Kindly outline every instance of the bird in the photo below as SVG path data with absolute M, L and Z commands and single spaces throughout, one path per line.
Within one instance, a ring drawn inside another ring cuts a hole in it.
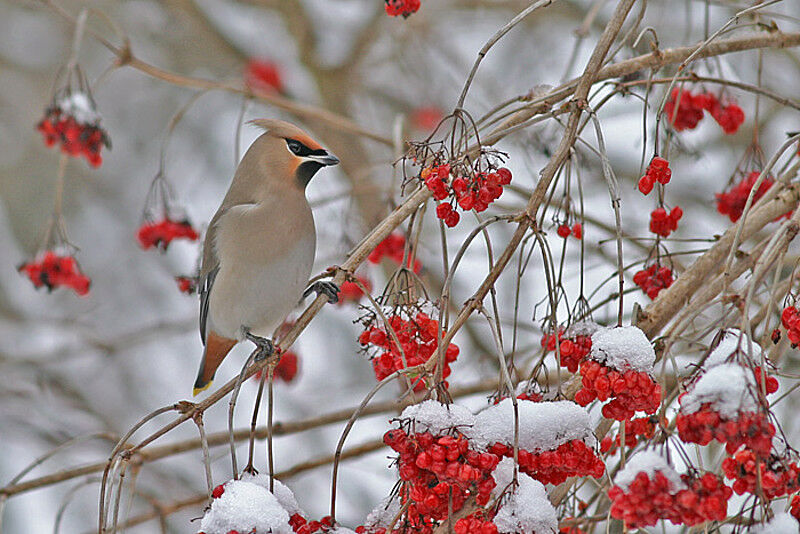
M 200 311 L 199 324 L 204 350 L 193 392 L 195 396 L 210 386 L 218 367 L 236 343 L 248 339 L 257 346 L 257 360 L 273 353 L 272 334 L 301 299 L 313 291 L 326 294 L 330 302 L 336 302 L 338 289 L 332 282 L 320 281 L 303 291 L 308 284 L 315 256 L 316 232 L 312 212 L 305 195 L 306 186 L 321 168 L 338 164 L 340 159 L 326 150 L 307 133 L 296 125 L 278 119 L 258 119 L 248 122 L 264 130 L 241 159 L 225 197 L 209 224 L 204 241 L 199 278 Z

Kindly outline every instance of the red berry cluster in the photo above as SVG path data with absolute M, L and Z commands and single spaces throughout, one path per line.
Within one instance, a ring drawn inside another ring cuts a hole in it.
M 622 372 L 606 366 L 599 362 L 592 360 L 585 360 L 580 367 L 580 373 L 582 377 L 582 388 L 575 395 L 575 402 L 584 407 L 596 399 L 602 402 L 611 399 L 601 410 L 604 417 L 621 421 L 631 419 L 636 411 L 641 410 L 652 415 L 658 409 L 661 399 L 661 386 L 647 373 L 630 369 Z
M 564 329 L 559 329 L 558 337 L 561 360 L 561 366 L 566 368 L 573 373 L 577 372 L 581 362 L 589 353 L 592 347 L 591 336 L 581 335 L 577 335 L 570 337 L 564 337 Z M 556 338 L 552 333 L 544 335 L 541 341 L 542 346 L 548 351 L 555 351 Z
M 110 140 L 107 134 L 99 125 L 99 120 L 93 123 L 82 123 L 70 114 L 62 110 L 57 104 L 48 108 L 43 119 L 38 123 L 36 128 L 42 135 L 46 146 L 51 147 L 60 142 L 62 152 L 74 157 L 84 156 L 92 167 L 99 167 L 102 162 L 101 149 L 103 145 L 110 149 Z
M 787 335 L 793 347 L 800 345 L 800 314 L 794 305 L 785 307 L 781 314 L 781 320 L 782 324 L 787 331 Z
M 512 177 L 511 171 L 504 167 L 499 168 L 495 171 L 487 172 L 480 171 L 468 176 L 454 175 L 451 181 L 447 182 L 452 170 L 450 164 L 443 164 L 437 166 L 427 167 L 421 171 L 420 178 L 432 193 L 435 200 L 439 202 L 436 209 L 436 214 L 449 228 L 454 226 L 460 221 L 460 216 L 454 207 L 455 202 L 463 210 L 468 211 L 474 209 L 477 213 L 486 210 L 491 203 L 502 195 L 504 185 L 510 184 Z M 440 202 L 449 198 L 448 202 Z
M 485 518 L 486 512 L 481 510 L 458 520 L 455 524 L 453 529 L 456 534 L 498 534 L 498 528 L 490 519 Z
M 574 526 L 564 526 L 566 527 L 561 527 L 559 530 L 559 534 L 585 534 L 587 533 L 579 528 L 580 527 Z
M 671 233 L 677 229 L 678 223 L 684 213 L 679 206 L 674 206 L 669 213 L 662 207 L 657 208 L 651 212 L 651 216 L 649 226 L 650 231 L 663 237 L 668 237 Z
M 264 92 L 268 92 L 272 91 L 282 93 L 284 89 L 284 85 L 279 68 L 274 62 L 266 59 L 260 59 L 250 58 L 246 64 L 243 77 L 246 85 L 251 89 Z
M 672 270 L 669 267 L 663 266 L 658 263 L 654 263 L 649 267 L 639 271 L 634 274 L 633 279 L 634 283 L 642 289 L 651 299 L 655 299 L 662 289 L 670 287 L 674 281 Z
M 792 497 L 790 505 L 790 514 L 797 519 L 800 523 L 800 494 L 799 494 Z
M 581 223 L 576 223 L 571 227 L 566 224 L 562 224 L 557 227 L 557 234 L 561 237 L 565 239 L 571 235 L 579 240 L 582 239 L 583 234 L 582 227 Z
M 374 326 L 371 322 L 359 337 L 359 341 L 363 346 L 373 345 L 384 351 L 372 358 L 375 375 L 378 380 L 382 380 L 396 371 L 425 363 L 436 351 L 438 346 L 437 338 L 439 325 L 438 321 L 431 319 L 426 313 L 418 312 L 413 319 L 405 320 L 397 314 L 388 318 L 389 323 L 396 334 L 402 348 L 401 352 L 392 336 L 383 327 Z M 449 364 L 455 361 L 459 353 L 459 347 L 452 342 L 445 351 L 445 364 L 441 374 L 445 379 L 451 372 Z M 419 378 L 414 385 L 414 391 L 422 391 L 425 387 L 424 382 Z
M 385 0 L 385 11 L 390 16 L 402 16 L 406 18 L 417 11 L 420 8 L 421 2 L 420 0 Z
M 643 417 L 625 421 L 625 446 L 631 448 L 637 444 L 640 436 L 645 439 L 649 439 L 654 436 L 657 423 L 657 419 L 654 415 L 647 417 Z M 621 444 L 621 434 L 618 434 L 615 438 L 609 435 L 605 436 L 602 440 L 600 446 L 600 452 L 605 453 L 614 454 Z
M 688 475 L 680 476 L 687 489 L 676 490 L 664 474 L 657 470 L 652 477 L 645 472 L 638 473 L 626 490 L 618 486 L 613 487 L 607 492 L 612 502 L 611 517 L 624 520 L 627 528 L 638 528 L 655 525 L 658 520 L 667 519 L 674 524 L 683 524 L 691 526 L 710 520 L 724 520 L 727 516 L 727 503 L 732 493 L 731 489 L 725 485 L 720 478 L 710 472 L 699 477 Z
M 518 450 L 519 470 L 544 484 L 559 484 L 570 477 L 591 475 L 595 478 L 601 477 L 605 471 L 605 465 L 592 448 L 588 447 L 582 440 L 576 439 L 562 444 L 555 449 L 535 452 L 522 449 Z M 489 452 L 499 456 L 513 457 L 513 446 L 509 444 L 495 443 L 488 448 Z
M 400 492 L 401 504 L 408 505 L 405 514 L 407 526 L 406 532 L 431 534 L 438 523 L 447 518 L 449 508 L 454 513 L 460 510 L 470 496 L 474 496 L 478 505 L 482 506 L 487 503 L 496 484 L 491 474 L 499 461 L 498 456 L 487 452 L 481 453 L 470 449 L 467 438 L 455 431 L 450 435 L 434 435 L 429 432 L 413 433 L 400 428 L 388 431 L 384 436 L 384 442 L 399 454 L 398 463 L 400 478 L 403 482 Z M 413 428 L 413 421 L 408 421 L 409 426 Z
M 778 380 L 772 376 L 767 376 L 766 383 L 764 387 L 766 394 L 770 394 L 775 392 L 778 390 L 779 386 Z M 762 374 L 762 369 L 760 366 L 756 366 L 753 370 L 756 384 L 759 390 L 761 390 Z
M 638 183 L 638 188 L 641 193 L 645 195 L 649 194 L 653 189 L 656 181 L 662 184 L 666 184 L 670 181 L 672 173 L 667 160 L 658 156 L 654 156 L 647 167 L 645 175 L 641 177 Z
M 748 197 L 753 186 L 760 175 L 760 171 L 752 171 L 739 182 L 735 184 L 727 191 L 716 194 L 717 210 L 720 214 L 729 216 L 730 221 L 734 223 L 738 221 L 742 214 Z M 774 180 L 766 176 L 753 197 L 753 203 L 757 202 L 769 189 L 774 184 Z
M 48 250 L 43 253 L 37 261 L 28 262 L 18 267 L 18 271 L 25 274 L 31 281 L 36 288 L 45 287 L 50 291 L 60 286 L 72 288 L 77 294 L 82 296 L 88 294 L 91 280 L 81 272 L 75 257 L 69 256 L 62 256 L 53 251 Z
M 193 294 L 196 292 L 197 286 L 198 281 L 196 277 L 184 276 L 176 276 L 175 281 L 177 285 L 180 292 L 187 294 Z
M 353 302 L 358 303 L 363 295 L 363 293 L 359 285 L 351 281 L 345 281 L 340 287 L 338 305 L 342 305 L 349 302 Z M 367 291 L 372 291 L 372 285 L 369 279 L 362 276 L 356 275 L 357 279 L 364 287 Z
M 739 412 L 737 419 L 730 419 L 721 415 L 708 404 L 703 404 L 700 410 L 687 414 L 679 412 L 676 418 L 676 424 L 680 439 L 685 442 L 706 445 L 714 439 L 721 443 L 726 443 L 726 450 L 728 454 L 732 454 L 743 445 L 762 458 L 768 457 L 772 446 L 772 438 L 775 433 L 775 427 L 769 422 L 764 414 L 759 412 Z
M 295 513 L 290 518 L 289 523 L 293 531 L 297 534 L 312 534 L 318 531 L 328 531 L 332 525 L 331 516 L 325 516 L 319 521 L 312 520 L 310 522 L 299 513 Z
M 152 247 L 156 247 L 165 252 L 169 245 L 174 239 L 183 238 L 193 241 L 197 240 L 199 236 L 188 220 L 177 221 L 171 220 L 168 216 L 157 222 L 147 221 L 137 230 L 137 239 L 141 247 L 146 250 Z
M 392 233 L 377 245 L 373 251 L 369 254 L 368 259 L 371 263 L 376 264 L 380 262 L 384 257 L 388 257 L 400 266 L 403 262 L 406 241 L 405 237 L 400 233 Z M 414 259 L 412 264 L 411 256 L 409 257 L 407 267 L 412 268 L 415 273 L 419 273 L 421 269 L 421 263 L 418 259 Z
M 704 93 L 692 94 L 691 91 L 674 88 L 664 109 L 667 118 L 676 130 L 680 131 L 695 128 L 703 117 L 703 112 L 707 111 L 722 128 L 726 134 L 735 134 L 745 119 L 744 111 L 734 102 L 727 102 L 723 105 L 717 96 L 711 93 Z
M 796 492 L 800 489 L 800 467 L 794 462 L 789 463 L 782 459 L 772 455 L 766 460 L 758 458 L 753 452 L 747 449 L 743 449 L 722 461 L 722 469 L 726 477 L 734 480 L 733 489 L 739 496 L 745 493 L 757 494 L 759 479 L 764 496 L 768 499 L 771 499 Z

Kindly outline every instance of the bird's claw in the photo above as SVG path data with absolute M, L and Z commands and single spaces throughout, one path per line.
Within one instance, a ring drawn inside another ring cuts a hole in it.
M 246 335 L 247 339 L 255 344 L 258 351 L 253 361 L 261 361 L 272 355 L 274 351 L 274 345 L 270 339 L 258 336 L 248 332 Z
M 338 302 L 339 298 L 338 294 L 340 289 L 334 282 L 321 280 L 315 282 L 304 291 L 303 298 L 307 297 L 313 292 L 318 295 L 323 294 L 327 297 L 329 303 L 333 304 Z

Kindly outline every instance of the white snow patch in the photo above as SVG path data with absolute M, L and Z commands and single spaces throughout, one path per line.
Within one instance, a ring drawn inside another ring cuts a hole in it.
M 679 475 L 666 461 L 661 455 L 654 451 L 646 450 L 636 454 L 629 459 L 624 468 L 618 472 L 614 479 L 614 484 L 626 491 L 629 486 L 640 472 L 645 472 L 651 480 L 656 472 L 661 472 L 671 484 L 671 490 L 683 489 L 684 485 Z
M 206 513 L 201 521 L 200 530 L 206 534 L 227 534 L 232 530 L 249 533 L 255 529 L 255 534 L 292 534 L 292 530 L 289 524 L 289 516 L 275 496 L 257 483 L 240 480 L 234 480 L 225 484 L 224 493 L 218 498 L 213 500 L 210 508 Z
M 93 124 L 99 121 L 101 117 L 95 108 L 88 96 L 84 93 L 78 92 L 74 92 L 58 101 L 58 106 L 64 113 L 72 116 L 79 124 Z
M 724 336 L 718 345 L 705 360 L 704 365 L 706 369 L 713 367 L 717 365 L 739 361 L 742 362 L 750 361 L 760 364 L 762 351 L 760 346 L 756 343 L 750 341 L 748 336 L 737 329 L 729 329 L 724 331 Z M 737 350 L 737 346 L 741 352 L 736 358 L 727 359 Z M 750 348 L 752 345 L 752 354 L 750 357 Z
M 587 411 L 572 401 L 536 402 L 525 400 L 518 400 L 519 422 L 519 447 L 531 451 L 553 450 L 564 443 L 577 439 L 583 440 L 590 446 L 595 445 Z M 483 449 L 497 442 L 509 445 L 514 444 L 514 412 L 511 399 L 505 399 L 499 403 L 486 409 L 475 416 L 475 425 L 465 433 L 476 447 Z
M 580 321 L 571 325 L 566 331 L 566 337 L 571 338 L 575 336 L 591 336 L 603 327 L 592 321 Z
M 503 534 L 509 533 L 534 534 L 550 534 L 558 531 L 558 521 L 555 509 L 549 500 L 543 485 L 524 473 L 518 472 L 517 477 L 518 485 L 513 493 L 505 495 L 501 506 L 498 510 L 494 520 L 499 532 Z M 497 484 L 493 491 L 495 498 L 508 487 L 512 480 L 514 469 L 514 462 L 512 458 L 505 458 L 499 462 L 492 475 Z
M 800 525 L 794 517 L 787 513 L 781 513 L 775 515 L 771 521 L 764 525 L 757 527 L 752 530 L 752 534 L 772 534 L 795 533 L 800 531 Z
M 390 496 L 383 499 L 380 504 L 373 509 L 367 516 L 364 525 L 367 530 L 383 527 L 388 528 L 392 521 L 397 515 L 401 507 L 399 500 Z
M 728 418 L 735 418 L 740 411 L 749 412 L 755 412 L 758 405 L 753 393 L 756 384 L 751 370 L 736 363 L 725 363 L 716 365 L 707 370 L 695 384 L 693 388 L 681 399 L 681 412 L 688 414 L 697 412 L 703 404 L 710 403 L 713 409 Z
M 291 516 L 297 513 L 303 516 L 306 515 L 298 503 L 292 491 L 283 483 L 275 478 L 273 486 L 273 494 L 277 499 L 280 504 L 287 512 Z M 269 476 L 265 474 L 258 474 L 254 475 L 249 473 L 242 473 L 240 480 L 254 483 L 268 490 L 270 486 Z
M 655 353 L 650 342 L 642 330 L 634 326 L 604 328 L 599 330 L 592 335 L 592 348 L 590 354 L 591 358 L 619 371 L 626 371 L 630 369 L 635 371 L 651 373 L 655 359 Z
M 398 418 L 402 420 L 409 419 L 414 421 L 413 428 L 415 432 L 429 432 L 435 435 L 441 435 L 454 428 L 463 431 L 474 424 L 475 416 L 465 407 L 453 404 L 446 405 L 434 400 L 427 400 L 419 404 L 407 407 Z
M 338 525 L 329 530 L 328 532 L 332 534 L 356 534 L 354 530 Z

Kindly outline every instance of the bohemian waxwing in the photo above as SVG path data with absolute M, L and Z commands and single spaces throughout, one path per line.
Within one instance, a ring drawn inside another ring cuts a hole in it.
M 325 166 L 335 165 L 340 161 L 324 149 L 305 132 L 296 126 L 280 120 L 262 119 L 250 122 L 266 130 L 250 147 L 239 164 L 227 193 L 209 225 L 205 238 L 200 276 L 200 335 L 206 347 L 194 387 L 194 395 L 209 387 L 218 367 L 235 344 L 244 339 L 252 340 L 260 350 L 259 358 L 272 353 L 272 342 L 269 338 L 300 299 L 308 282 L 315 256 L 316 234 L 312 213 L 305 196 L 305 188 L 317 171 Z M 326 293 L 331 301 L 335 301 L 337 288 L 328 282 L 313 286 L 314 291 Z

